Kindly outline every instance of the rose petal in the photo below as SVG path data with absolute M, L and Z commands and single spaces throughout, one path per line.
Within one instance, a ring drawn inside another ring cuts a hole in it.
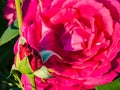
M 25 75 L 23 74 L 22 73 L 21 79 L 23 86 L 24 84 L 24 89 L 27 90 L 32 90 L 32 89 L 29 78 Z
M 41 31 L 42 25 L 41 20 L 39 16 L 40 12 L 39 8 L 37 8 L 38 4 L 38 2 L 36 0 L 32 0 L 29 5 L 27 11 L 27 12 L 24 18 L 23 18 L 22 33 L 25 38 L 31 46 L 32 47 L 38 50 L 39 50 L 38 46 L 41 36 Z M 32 10 L 32 14 L 31 12 Z

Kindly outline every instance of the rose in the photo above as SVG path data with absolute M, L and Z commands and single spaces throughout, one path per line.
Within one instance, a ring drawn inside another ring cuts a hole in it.
M 33 71 L 37 70 L 38 69 L 42 66 L 42 61 L 41 58 L 38 52 L 32 48 L 30 46 L 28 43 L 21 44 L 19 45 L 19 51 L 18 51 L 19 57 L 21 62 L 25 57 L 28 57 L 28 60 L 29 60 L 30 65 Z M 16 59 L 15 59 L 15 64 L 16 64 Z M 17 55 L 16 55 L 17 56 Z M 16 58 L 17 58 L 17 57 Z
M 89 89 L 94 87 L 94 85 L 98 85 L 107 83 L 112 81 L 118 75 L 119 71 L 119 52 L 120 48 L 119 39 L 119 30 L 120 26 L 119 19 L 119 2 L 115 1 L 114 2 L 110 1 L 83 1 L 73 1 L 65 0 L 67 1 L 62 0 L 64 1 L 47 1 L 47 4 L 44 0 L 42 3 L 43 8 L 41 13 L 42 13 L 41 17 L 44 22 L 42 30 L 43 34 L 42 35 L 42 40 L 41 40 L 39 45 L 43 48 L 52 50 L 56 52 L 64 58 L 63 62 L 58 60 L 55 61 L 53 56 L 49 62 L 47 62 L 48 67 L 53 69 L 55 72 L 55 78 L 49 79 L 48 79 L 46 83 L 41 82 L 41 80 L 36 77 L 36 83 L 37 89 L 43 88 L 48 89 L 53 89 L 53 90 L 57 88 L 59 90 L 68 89 L 72 89 L 78 90 L 83 88 L 85 89 Z M 23 29 L 25 33 L 29 29 Z M 30 28 L 27 26 L 23 25 L 23 27 Z M 37 29 L 38 31 L 42 29 Z M 112 14 L 112 13 L 116 13 L 117 14 Z M 30 37 L 33 38 L 35 37 Z
M 15 11 L 15 7 L 14 0 L 7 0 L 7 3 L 5 8 L 4 9 L 4 16 L 8 21 L 9 19 L 8 25 L 11 25 L 15 19 L 16 17 Z
M 18 50 L 15 57 L 15 62 L 14 60 L 15 67 L 18 71 L 24 75 L 24 74 L 28 76 L 29 77 L 31 78 L 29 80 L 28 78 L 29 83 L 27 86 L 25 83 L 24 89 L 29 89 L 29 88 L 31 89 L 32 88 L 31 85 L 34 87 L 35 85 L 36 84 L 32 83 L 34 80 L 34 76 L 33 72 L 34 72 L 39 69 L 43 66 L 43 61 L 42 63 L 41 55 L 27 43 L 24 39 L 20 37 L 18 40 L 19 41 L 15 44 L 18 46 Z M 31 81 L 32 79 L 32 82 L 30 82 Z M 24 81 L 23 82 L 24 84 Z
M 37 8 L 39 5 L 37 1 L 35 0 L 36 1 L 32 0 L 29 0 L 29 4 L 27 0 L 25 0 L 23 4 L 23 15 L 24 19 L 23 20 L 23 25 L 21 33 L 22 31 L 22 35 L 31 46 L 33 48 L 39 51 L 40 50 L 39 46 L 39 42 L 41 38 L 41 33 L 42 33 L 41 29 L 42 27 L 41 18 L 39 16 L 40 13 L 39 10 L 40 12 L 39 8 Z M 28 8 L 28 10 L 25 9 Z M 32 10 L 32 14 L 31 12 Z M 29 7 L 26 7 L 27 6 Z
M 42 89 L 53 90 L 57 89 L 59 90 L 63 90 L 67 88 L 69 90 L 92 89 L 97 85 L 105 84 L 110 82 L 118 76 L 120 65 L 119 66 L 120 60 L 119 52 L 120 50 L 120 31 L 119 33 L 120 25 L 120 10 L 119 12 L 120 5 L 118 1 L 117 0 L 113 1 L 109 1 L 101 0 L 103 1 L 95 0 L 97 1 L 91 0 L 88 1 L 84 0 L 80 0 L 82 1 L 76 0 L 72 1 L 68 0 L 59 0 L 49 1 L 51 0 L 42 1 L 42 7 L 40 8 L 38 2 L 34 0 L 34 1 L 31 0 L 23 21 L 22 31 L 23 35 L 31 46 L 37 50 L 39 50 L 39 46 L 40 47 L 44 49 L 48 49 L 58 53 L 64 60 L 62 61 L 54 57 L 51 58 L 45 65 L 55 71 L 53 75 L 55 77 L 53 78 L 47 79 L 46 82 L 42 82 L 37 76 L 35 80 L 37 89 Z M 28 79 L 27 77 L 23 75 L 22 78 L 23 83 L 26 88 L 29 84 Z M 42 37 L 40 33 L 40 32 L 42 32 Z M 32 13 L 30 12 L 33 11 Z
M 21 36 L 25 38 L 28 43 L 29 41 L 30 46 L 38 51 L 40 50 L 39 46 L 38 45 L 41 38 L 41 19 L 39 17 L 39 9 L 37 9 L 38 3 L 36 0 L 34 1 L 28 0 L 24 0 L 23 4 L 22 5 L 22 11 L 23 15 L 22 15 L 24 19 L 23 22 L 23 27 L 21 27 L 21 31 L 22 35 Z M 17 43 L 16 42 L 14 50 L 15 54 L 17 52 L 19 47 L 18 48 L 19 44 L 18 46 L 18 40 Z M 31 12 L 32 10 L 32 14 Z M 27 10 L 28 9 L 30 10 Z
M 22 13 L 23 13 L 24 22 L 26 22 L 26 23 L 23 23 L 26 27 L 22 27 L 22 30 L 24 30 L 24 31 L 21 31 L 21 34 L 14 47 L 14 52 L 16 54 L 14 63 L 15 63 L 16 67 L 18 69 L 18 71 L 20 71 L 23 75 L 22 76 L 24 76 L 24 73 L 25 75 L 29 76 L 29 73 L 23 71 L 21 71 L 21 69 L 19 69 L 19 65 L 21 64 L 22 60 L 24 60 L 25 57 L 27 57 L 28 58 L 28 63 L 29 63 L 31 69 L 32 69 L 32 74 L 30 73 L 30 75 L 33 75 L 31 79 L 34 79 L 33 71 L 34 72 L 39 69 L 44 65 L 42 61 L 40 53 L 39 53 L 42 50 L 38 47 L 38 44 L 40 39 L 40 34 L 41 34 L 41 31 L 40 30 L 37 30 L 41 28 L 40 22 L 41 23 L 41 20 L 40 19 L 37 19 L 37 17 L 36 17 L 38 14 L 36 15 L 36 6 L 37 6 L 37 2 L 35 0 L 31 1 L 30 0 L 28 1 L 26 0 L 24 1 L 24 3 L 22 4 L 22 10 L 23 12 Z M 31 84 L 34 85 L 35 85 L 30 82 L 30 79 L 28 79 L 28 82 L 26 83 L 26 77 L 24 81 L 24 77 L 22 77 L 23 81 L 22 82 L 24 86 L 24 89 L 26 89 L 26 90 L 29 89 L 29 90 L 32 89 L 32 87 Z M 32 11 L 32 14 L 31 11 L 27 11 L 26 6 L 29 6 L 29 7 L 27 7 L 29 10 L 34 10 Z M 18 59 L 20 59 L 20 63 Z M 24 66 L 24 69 L 25 69 L 25 66 Z M 28 72 L 31 72 L 31 71 L 28 71 Z M 32 6 L 34 6 L 33 8 Z M 21 27 L 20 30 L 21 30 Z M 28 13 L 26 14 L 26 13 Z M 26 28 L 26 27 L 28 27 Z M 37 29 L 37 28 L 39 28 Z M 31 14 L 30 14 L 31 13 Z M 37 23 L 38 23 L 38 24 Z M 34 31 L 33 31 L 34 30 Z M 39 51 L 39 52 L 38 52 Z M 31 77 L 31 76 L 30 76 Z M 28 82 L 29 82 L 29 83 Z M 27 83 L 28 83 L 28 84 Z M 24 84 L 25 84 L 25 85 Z
M 16 18 L 16 13 L 15 0 L 7 0 L 6 3 L 6 5 L 4 9 L 4 17 L 8 20 L 8 24 L 9 26 L 13 23 Z M 26 6 L 28 6 L 30 1 L 31 0 L 25 0 L 23 4 L 23 0 L 20 0 L 21 4 L 22 11 L 23 15 L 23 18 L 26 14 Z
M 74 85 L 82 85 L 77 87 L 78 89 L 85 88 L 92 88 L 96 85 L 105 84 L 112 81 L 118 74 L 119 70 L 119 53 L 118 53 L 120 49 L 119 38 L 119 30 L 120 26 L 119 19 L 119 11 L 115 11 L 114 12 L 112 7 L 116 8 L 118 10 L 118 7 L 113 4 L 117 3 L 116 4 L 119 2 L 109 2 L 105 1 L 101 2 L 105 5 L 106 8 L 102 8 L 104 7 L 98 2 L 92 1 L 82 2 L 74 1 L 76 2 L 71 1 L 71 2 L 67 0 L 67 1 L 61 3 L 62 4 L 60 8 L 55 5 L 61 4 L 59 3 L 61 2 L 55 2 L 54 5 L 52 1 L 52 5 L 48 10 L 44 10 L 50 6 L 43 8 L 43 12 L 44 16 L 49 19 L 47 20 L 46 26 L 50 28 L 50 29 L 45 32 L 43 39 L 41 42 L 41 47 L 55 51 L 65 58 L 63 62 L 57 62 L 51 60 L 50 64 L 52 63 L 53 66 L 49 66 L 54 69 L 56 74 L 60 76 L 57 84 L 61 86 L 57 87 L 56 83 L 54 82 L 53 81 L 52 85 L 56 85 L 56 88 L 59 88 L 62 90 L 69 87 L 74 89 Z M 68 77 L 70 78 L 69 83 L 72 82 L 71 86 L 65 82 L 65 81 Z M 112 15 L 113 12 L 117 14 L 118 14 L 118 16 Z M 73 80 L 74 80 L 77 79 L 75 84 Z M 77 83 L 77 80 L 81 80 L 79 81 Z M 56 11 L 54 8 L 57 8 Z M 44 3 L 43 1 L 43 5 L 44 7 Z M 64 81 L 62 81 L 63 77 Z M 55 10 L 54 12 L 51 11 Z

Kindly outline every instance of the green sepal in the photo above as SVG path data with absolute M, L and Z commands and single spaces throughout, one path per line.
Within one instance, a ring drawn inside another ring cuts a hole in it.
M 95 90 L 120 90 L 120 78 L 115 79 L 117 80 L 112 81 L 112 82 L 107 84 L 101 85 L 95 87 Z
M 13 64 L 11 70 L 18 70 L 15 65 L 16 64 Z
M 56 53 L 52 51 L 48 50 L 42 50 L 40 53 L 40 54 L 42 58 L 43 63 L 47 62 L 47 61 L 50 57 L 54 55 L 61 59 L 62 61 L 62 58 Z
M 18 72 L 17 68 L 16 68 L 15 64 L 13 64 L 11 69 L 10 74 L 7 78 L 11 77 L 11 76 L 17 72 Z
M 42 79 L 46 79 L 52 77 L 49 72 L 47 68 L 48 67 L 43 66 L 42 67 L 34 72 L 34 75 Z
M 29 63 L 28 57 L 26 55 L 20 62 L 18 65 L 17 69 L 22 73 L 25 74 L 32 74 L 33 72 Z
M 15 59 L 16 59 L 15 64 L 17 69 L 21 61 L 20 60 L 19 53 L 17 53 Z
M 14 38 L 19 35 L 19 32 L 17 20 L 15 20 L 13 24 L 7 28 L 3 34 L 0 39 L 0 46 L 6 43 Z

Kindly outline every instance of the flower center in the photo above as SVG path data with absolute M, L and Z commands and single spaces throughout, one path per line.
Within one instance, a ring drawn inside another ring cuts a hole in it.
M 90 34 L 89 36 L 89 32 L 86 31 L 85 27 L 82 23 L 75 19 L 72 20 L 74 21 L 68 22 L 64 25 L 64 27 L 65 31 L 63 35 L 62 35 L 60 39 L 61 39 L 63 47 L 64 50 L 71 51 L 77 51 L 82 50 L 86 47 L 85 42 L 87 42 L 89 38 Z

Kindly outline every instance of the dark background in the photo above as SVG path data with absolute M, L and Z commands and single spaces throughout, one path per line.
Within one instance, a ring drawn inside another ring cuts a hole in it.
M 15 39 L 14 39 L 10 41 L 6 44 L 2 46 L 0 46 L 0 90 L 18 90 L 18 88 L 14 85 L 13 84 L 14 80 L 13 78 L 9 78 L 8 80 L 8 77 L 10 73 L 11 68 L 14 61 L 14 56 L 13 49 L 15 42 L 17 39 L 16 37 Z M 3 10 L 6 4 L 6 1 L 8 0 L 0 0 L 0 38 L 1 36 L 8 26 L 8 21 L 4 18 L 3 13 L 4 15 L 4 11 Z

